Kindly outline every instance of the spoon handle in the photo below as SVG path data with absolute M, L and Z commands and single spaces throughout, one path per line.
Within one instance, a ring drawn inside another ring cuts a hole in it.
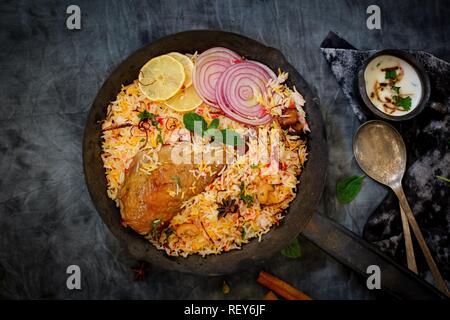
M 401 206 L 400 208 L 401 218 L 405 243 L 407 260 L 408 269 L 417 274 L 418 273 L 417 268 L 412 239 L 410 228 L 409 226 L 408 219 Z
M 407 199 L 402 188 L 401 183 L 391 187 L 399 199 L 400 205 L 407 217 L 410 225 L 418 241 L 419 245 L 422 250 L 428 265 L 438 288 L 445 294 L 450 297 L 450 293 L 442 276 L 435 262 L 427 245 L 420 229 L 409 205 Z

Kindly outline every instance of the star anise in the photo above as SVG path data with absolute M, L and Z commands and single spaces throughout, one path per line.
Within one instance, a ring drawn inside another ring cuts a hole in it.
M 234 213 L 237 211 L 238 207 L 238 206 L 236 203 L 235 199 L 224 199 L 218 209 L 218 216 L 220 217 L 224 217 L 229 213 Z
M 141 281 L 145 280 L 148 274 L 149 269 L 149 265 L 147 262 L 143 261 L 138 261 L 137 265 L 131 269 L 134 273 L 135 275 L 134 280 L 137 281 Z

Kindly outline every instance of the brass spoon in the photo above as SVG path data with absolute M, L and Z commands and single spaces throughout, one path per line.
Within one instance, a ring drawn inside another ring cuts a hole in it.
M 413 231 L 423 252 L 434 279 L 437 287 L 448 296 L 450 296 L 448 289 L 444 280 L 438 269 L 405 196 L 401 182 L 405 171 L 406 163 L 406 150 L 404 142 L 400 134 L 390 125 L 382 121 L 375 120 L 367 122 L 360 127 L 354 136 L 353 145 L 353 151 L 357 162 L 363 171 L 369 176 L 375 180 L 391 188 L 399 199 L 400 205 L 409 222 L 409 224 Z M 409 228 L 404 228 L 408 223 L 403 223 L 405 237 L 405 241 L 409 233 Z M 412 250 L 412 243 L 407 244 L 407 252 Z
M 406 215 L 401 206 L 400 205 L 400 210 L 402 225 L 404 237 L 405 245 L 406 249 L 407 261 L 408 268 L 413 272 L 417 274 L 418 274 L 416 262 L 412 240 L 408 220 Z

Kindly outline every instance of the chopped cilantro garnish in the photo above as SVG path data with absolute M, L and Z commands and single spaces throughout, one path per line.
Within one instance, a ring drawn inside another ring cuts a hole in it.
M 160 233 L 160 230 L 159 232 L 158 228 L 161 223 L 161 221 L 160 219 L 156 219 L 152 221 L 151 226 L 151 235 L 154 239 L 155 238 L 159 237 Z
M 151 117 L 155 115 L 151 113 L 146 110 L 142 111 L 142 112 L 138 114 L 138 118 L 141 120 L 146 120 L 151 118 L 153 118 Z
M 244 227 L 242 227 L 241 232 L 241 238 L 244 239 L 246 238 L 246 228 Z
M 398 96 L 400 89 L 400 87 L 394 86 L 393 86 L 392 87 L 392 91 L 396 93 L 397 93 Z
M 169 227 L 169 228 L 164 229 L 164 232 L 167 237 L 172 236 L 170 235 L 175 234 L 175 230 Z
M 386 70 L 385 73 L 385 79 L 393 79 L 397 77 L 397 75 L 396 70 Z
M 163 144 L 163 140 L 162 137 L 160 129 L 159 131 L 158 129 L 157 142 Z
M 145 110 L 138 114 L 138 118 L 143 121 L 148 120 L 152 123 L 153 126 L 157 127 L 159 124 L 159 123 L 156 119 L 156 115 L 146 110 Z
M 240 188 L 240 199 L 244 201 L 247 205 L 247 207 L 251 207 L 253 204 L 253 200 L 254 202 L 253 196 L 248 194 L 245 194 L 245 189 L 244 182 L 241 181 Z
M 253 200 L 253 196 L 246 194 L 241 194 L 240 197 L 240 199 L 244 201 L 247 205 L 247 207 L 251 207 L 253 203 L 254 199 Z
M 393 101 L 396 106 L 401 107 L 406 110 L 410 110 L 412 102 L 411 97 L 407 96 L 408 97 L 394 96 L 393 97 Z

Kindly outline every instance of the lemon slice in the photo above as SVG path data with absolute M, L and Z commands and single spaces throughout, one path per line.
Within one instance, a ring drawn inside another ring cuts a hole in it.
M 165 102 L 167 106 L 168 106 L 174 110 L 180 112 L 185 112 L 190 111 L 195 109 L 202 104 L 202 100 L 197 94 L 195 90 L 194 86 L 190 86 L 190 87 L 183 89 L 178 93 L 174 96 Z
M 154 58 L 147 62 L 141 69 L 139 75 L 139 87 L 142 93 L 148 98 L 153 101 L 161 101 L 169 99 L 177 93 L 181 88 L 185 80 L 185 72 L 182 64 L 172 57 L 167 55 L 163 55 Z
M 186 77 L 184 83 L 184 87 L 188 87 L 192 85 L 192 74 L 194 66 L 194 65 L 191 59 L 185 55 L 177 52 L 173 52 L 166 54 L 172 57 L 182 64 L 184 68 Z

